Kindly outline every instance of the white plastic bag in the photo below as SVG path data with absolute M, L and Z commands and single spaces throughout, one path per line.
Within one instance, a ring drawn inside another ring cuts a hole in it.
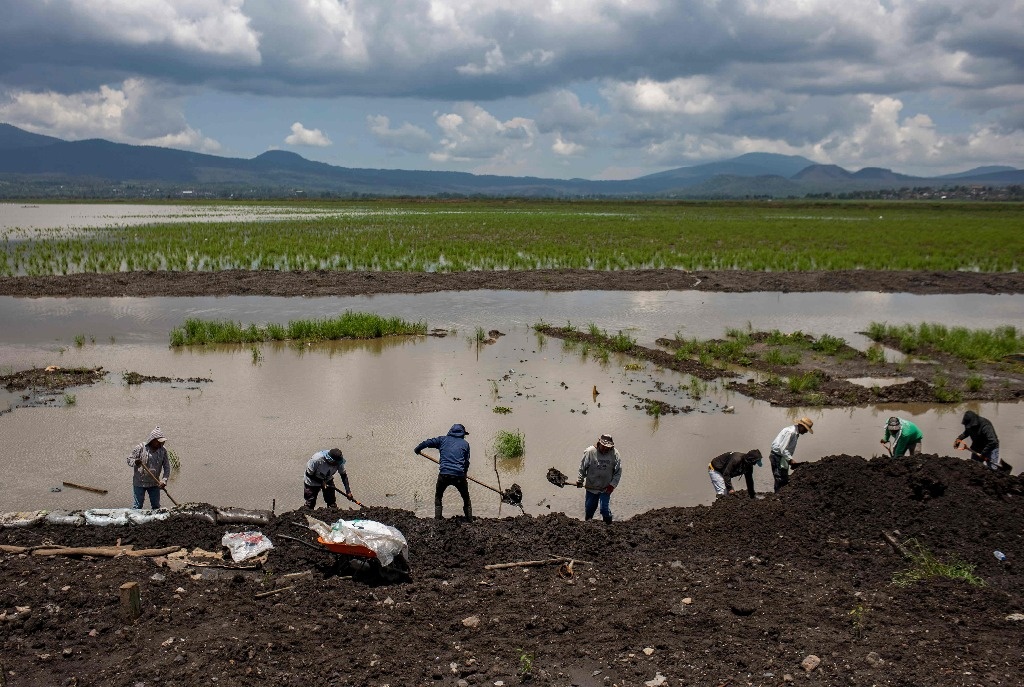
M 398 529 L 376 521 L 359 519 L 350 521 L 342 519 L 330 526 L 323 522 L 306 515 L 310 529 L 314 530 L 324 541 L 363 546 L 374 552 L 382 565 L 388 566 L 397 555 L 408 561 L 408 546 L 406 538 Z
M 228 548 L 234 562 L 240 562 L 256 556 L 265 551 L 274 548 L 270 539 L 257 530 L 250 532 L 226 533 L 222 538 L 222 545 Z
M 75 511 L 68 511 L 60 510 L 58 511 L 50 511 L 45 518 L 47 524 L 58 525 L 79 526 L 85 523 L 85 519 L 81 512 Z
M 142 524 L 151 522 L 167 520 L 170 516 L 168 509 L 153 509 L 149 510 L 137 509 L 130 509 L 127 515 L 131 523 L 136 524 Z

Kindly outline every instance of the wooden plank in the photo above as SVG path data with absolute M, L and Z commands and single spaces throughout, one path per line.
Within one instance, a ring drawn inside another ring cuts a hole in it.
M 100 494 L 107 494 L 109 490 L 89 486 L 76 483 L 68 481 L 62 481 L 63 486 L 84 490 Z

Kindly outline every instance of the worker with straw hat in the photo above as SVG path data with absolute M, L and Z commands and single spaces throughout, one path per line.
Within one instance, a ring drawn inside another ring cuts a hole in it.
M 783 428 L 772 443 L 770 454 L 770 462 L 774 479 L 774 491 L 777 492 L 789 482 L 790 467 L 798 464 L 792 460 L 799 437 L 808 432 L 813 433 L 813 421 L 806 417 L 801 417 L 796 423 Z

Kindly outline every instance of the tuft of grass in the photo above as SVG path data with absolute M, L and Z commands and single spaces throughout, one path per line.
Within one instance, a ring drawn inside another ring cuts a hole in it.
M 617 352 L 626 352 L 633 348 L 636 343 L 635 339 L 624 333 L 620 330 L 616 335 L 608 339 L 608 344 L 611 349 Z
M 85 334 L 76 334 L 73 339 L 75 347 L 80 348 L 84 346 L 85 342 Z
M 412 323 L 397 317 L 385 317 L 371 313 L 347 311 L 341 315 L 333 318 L 290 321 L 287 325 L 270 325 L 263 327 L 253 324 L 246 325 L 228 320 L 205 320 L 197 318 L 187 318 L 182 326 L 174 328 L 170 334 L 170 346 L 175 347 L 190 345 L 222 344 L 229 343 L 254 344 L 272 340 L 319 341 L 346 339 L 373 339 L 391 336 L 418 335 L 427 334 L 426 322 Z M 479 340 L 483 341 L 483 328 L 477 327 Z
M 494 439 L 493 444 L 494 451 L 496 456 L 504 458 L 521 458 L 525 453 L 525 438 L 522 432 L 516 431 L 499 430 Z
M 873 322 L 868 325 L 867 335 L 874 341 L 895 340 L 903 353 L 911 353 L 924 349 L 937 350 L 951 355 L 963 361 L 993 361 L 1024 350 L 1024 334 L 1011 324 L 991 329 L 970 329 L 963 327 L 949 327 L 943 324 L 929 323 L 897 325 Z
M 257 344 L 253 344 L 251 348 L 251 352 L 252 362 L 253 365 L 260 365 L 263 360 L 263 354 L 261 350 Z
M 178 453 L 172 449 L 168 448 L 167 450 L 169 462 L 172 470 L 180 470 L 181 465 L 180 458 Z
M 879 345 L 869 347 L 865 354 L 867 361 L 871 364 L 886 364 L 886 360 L 885 349 Z
M 588 326 L 588 332 L 592 337 L 599 338 L 604 338 L 605 334 L 595 323 L 591 322 Z
M 66 393 L 63 396 L 64 402 L 66 406 L 72 406 L 76 405 L 77 401 L 76 394 Z
M 828 334 L 824 334 L 816 339 L 811 345 L 812 349 L 823 353 L 827 355 L 834 356 L 842 348 L 847 344 L 846 340 L 840 337 L 836 337 Z
M 903 545 L 909 553 L 913 565 L 909 570 L 898 572 L 893 577 L 893 583 L 900 587 L 907 587 L 918 582 L 925 581 L 936 578 L 945 578 L 953 580 L 962 580 L 974 586 L 985 586 L 984 581 L 973 573 L 976 566 L 954 558 L 949 563 L 943 563 L 928 550 L 916 540 L 910 540 Z
M 935 375 L 933 379 L 933 393 L 938 401 L 946 403 L 955 403 L 962 400 L 962 396 L 961 391 L 948 387 L 948 379 L 945 375 L 940 373 Z
M 791 376 L 788 381 L 788 386 L 791 391 L 798 393 L 816 391 L 820 386 L 822 380 L 818 372 L 813 370 L 803 374 Z
M 781 349 L 775 348 L 771 348 L 764 354 L 763 359 L 765 363 L 775 366 L 792 366 L 798 364 L 801 358 L 800 354 L 796 352 L 792 352 L 784 353 Z
M 970 392 L 975 392 L 980 391 L 983 387 L 984 383 L 984 379 L 979 375 L 975 374 L 968 377 L 966 381 L 966 386 Z
M 504 415 L 512 413 L 512 408 L 505 406 L 495 406 L 491 411 L 497 414 L 502 414 Z

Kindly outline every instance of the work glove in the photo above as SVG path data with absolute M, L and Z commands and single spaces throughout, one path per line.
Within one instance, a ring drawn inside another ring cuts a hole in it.
M 350 491 L 345 494 L 346 498 L 350 500 L 350 501 L 354 501 L 355 500 L 353 495 L 351 491 Z
M 610 494 L 614 491 L 615 487 L 613 485 L 609 484 L 605 489 L 606 494 Z
M 142 463 L 141 458 L 135 458 L 134 461 L 134 465 L 137 467 L 141 465 Z
M 955 439 L 953 443 L 953 445 L 954 449 L 958 449 L 962 443 L 960 439 Z

